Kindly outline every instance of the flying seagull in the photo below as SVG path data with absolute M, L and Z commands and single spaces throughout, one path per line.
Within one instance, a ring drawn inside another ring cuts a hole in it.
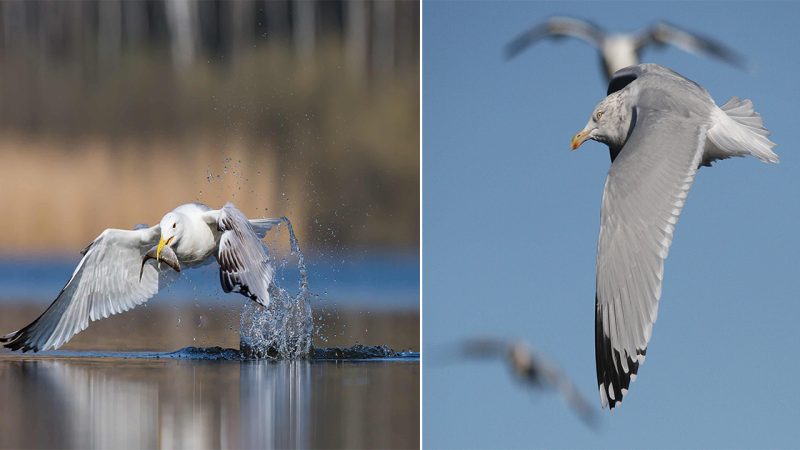
M 604 187 L 597 258 L 595 342 L 597 377 L 602 405 L 612 408 L 622 400 L 643 361 L 656 317 L 664 265 L 677 221 L 698 168 L 726 158 L 751 155 L 765 162 L 778 163 L 778 158 L 759 114 L 755 112 L 751 101 L 734 97 L 719 108 L 703 87 L 664 67 L 654 64 L 643 64 L 618 71 L 610 81 L 607 97 L 596 106 L 585 128 L 572 138 L 573 150 L 589 139 L 608 144 L 612 162 Z
M 744 58 L 723 44 L 664 22 L 659 22 L 647 28 L 634 33 L 608 33 L 593 23 L 569 17 L 552 17 L 519 35 L 506 46 L 505 52 L 508 59 L 512 58 L 530 46 L 545 38 L 558 38 L 571 37 L 586 41 L 600 52 L 602 66 L 607 80 L 611 78 L 616 71 L 626 67 L 638 64 L 643 50 L 650 45 L 663 46 L 667 44 L 672 45 L 690 53 L 716 58 L 741 69 L 748 68 Z
M 509 341 L 487 338 L 477 338 L 462 342 L 460 354 L 465 357 L 484 359 L 505 359 L 516 378 L 531 387 L 552 389 L 558 392 L 575 412 L 590 426 L 595 426 L 597 418 L 593 409 L 566 375 L 556 366 L 548 361 L 539 353 L 535 351 L 524 341 Z
M 178 272 L 184 267 L 195 267 L 210 263 L 213 254 L 219 265 L 220 282 L 224 291 L 240 293 L 266 307 L 270 301 L 270 293 L 274 272 L 266 246 L 261 242 L 267 231 L 282 221 L 289 222 L 286 218 L 249 220 L 231 203 L 216 211 L 203 204 L 192 203 L 179 206 L 164 216 L 158 226 L 137 226 L 134 230 L 106 229 L 82 252 L 83 256 L 71 277 L 52 304 L 33 322 L 20 330 L 0 337 L 2 345 L 13 350 L 38 351 L 58 348 L 94 321 L 128 310 L 147 301 L 169 280 L 169 276 L 159 270 L 162 262 Z

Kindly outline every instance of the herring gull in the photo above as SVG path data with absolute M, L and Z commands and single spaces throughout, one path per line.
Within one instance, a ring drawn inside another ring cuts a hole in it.
M 574 136 L 572 143 L 573 150 L 589 139 L 608 144 L 612 162 L 604 187 L 597 255 L 595 337 L 597 378 L 602 406 L 612 408 L 622 400 L 643 361 L 656 317 L 663 275 L 663 269 L 676 224 L 697 170 L 718 160 L 751 155 L 765 162 L 778 163 L 778 158 L 759 114 L 755 112 L 751 101 L 734 97 L 721 107 L 717 106 L 707 91 L 696 83 L 664 67 L 654 64 L 643 64 L 618 71 L 610 81 L 607 97 L 596 106 L 585 128 Z
M 688 31 L 662 21 L 635 33 L 608 33 L 591 22 L 568 17 L 552 17 L 519 35 L 506 46 L 506 56 L 510 59 L 544 38 L 557 38 L 570 37 L 579 39 L 593 46 L 599 51 L 606 80 L 610 79 L 617 70 L 640 63 L 640 55 L 645 48 L 652 45 L 663 46 L 669 44 L 690 53 L 717 58 L 727 63 L 742 69 L 747 67 L 745 60 L 733 50 L 716 41 Z
M 192 203 L 179 206 L 164 216 L 157 226 L 136 226 L 133 230 L 107 229 L 82 251 L 83 256 L 71 277 L 52 304 L 34 321 L 18 331 L 0 337 L 0 343 L 9 349 L 35 352 L 58 348 L 88 326 L 90 322 L 126 311 L 147 301 L 165 285 L 171 275 L 159 270 L 162 262 L 178 272 L 184 267 L 195 267 L 211 263 L 213 254 L 219 265 L 220 282 L 225 292 L 237 292 L 266 307 L 269 303 L 274 271 L 266 247 L 262 242 L 266 232 L 286 218 L 249 220 L 231 203 L 216 211 L 203 204 Z

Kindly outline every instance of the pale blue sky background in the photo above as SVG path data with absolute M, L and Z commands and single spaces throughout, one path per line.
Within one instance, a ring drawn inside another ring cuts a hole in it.
M 428 448 L 455 447 L 797 447 L 800 443 L 800 298 L 798 294 L 800 199 L 800 164 L 795 133 L 800 129 L 800 30 L 800 3 L 790 2 L 637 2 L 516 2 L 510 3 L 425 1 L 423 9 L 423 207 L 424 445 Z M 604 410 L 599 434 L 583 427 L 555 395 L 530 395 L 514 383 L 503 366 L 480 363 L 444 364 L 437 360 L 449 343 L 477 334 L 525 338 L 561 365 L 597 407 L 593 332 L 595 256 L 601 194 L 610 159 L 605 145 L 588 141 L 578 152 L 568 152 L 570 137 L 582 128 L 606 91 L 596 52 L 578 40 L 544 41 L 510 62 L 503 61 L 502 47 L 520 31 L 555 13 L 589 18 L 611 30 L 636 30 L 660 18 L 712 36 L 740 50 L 756 67 L 752 74 L 672 48 L 646 51 L 643 61 L 661 63 L 704 85 L 720 105 L 733 95 L 751 98 L 771 132 L 783 162 L 776 166 L 749 159 L 728 160 L 700 172 L 678 226 L 666 268 L 661 306 L 645 365 L 622 406 L 611 414 Z

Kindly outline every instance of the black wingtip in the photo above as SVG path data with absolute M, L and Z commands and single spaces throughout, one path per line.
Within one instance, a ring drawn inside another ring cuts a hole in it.
M 640 363 L 646 355 L 646 349 L 637 349 L 634 358 L 625 355 L 627 370 L 622 366 L 622 354 L 612 346 L 610 338 L 603 331 L 603 309 L 596 295 L 595 347 L 597 382 L 601 399 L 606 400 L 610 410 L 616 407 L 621 401 L 629 389 L 631 383 L 637 375 Z
M 21 351 L 24 353 L 29 351 L 38 352 L 40 349 L 36 346 L 29 343 L 24 329 L 0 337 L 0 345 L 13 351 Z

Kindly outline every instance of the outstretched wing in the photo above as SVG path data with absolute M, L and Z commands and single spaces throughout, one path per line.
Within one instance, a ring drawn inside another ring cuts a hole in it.
M 265 306 L 269 306 L 270 298 L 269 289 L 274 277 L 274 268 L 270 261 L 267 248 L 262 242 L 257 230 L 267 230 L 278 223 L 281 219 L 266 219 L 253 223 L 231 203 L 227 203 L 222 209 L 206 213 L 207 217 L 216 217 L 217 225 L 222 234 L 220 238 L 217 259 L 220 266 L 220 281 L 224 292 L 238 292 Z
M 83 256 L 72 276 L 53 303 L 35 321 L 18 331 L 0 338 L 0 343 L 13 350 L 38 351 L 58 348 L 88 326 L 89 322 L 128 310 L 146 301 L 158 292 L 160 285 L 166 282 L 166 278 L 159 275 L 159 271 L 151 264 L 145 265 L 141 280 L 139 279 L 142 258 L 147 249 L 159 241 L 160 231 L 159 225 L 151 228 L 132 230 L 107 229 L 83 251 Z
M 667 44 L 672 45 L 690 53 L 717 58 L 741 69 L 747 69 L 747 62 L 741 55 L 718 41 L 685 30 L 665 22 L 659 22 L 643 32 L 637 39 L 637 49 L 640 49 L 648 44 L 653 43 L 663 45 Z
M 601 47 L 604 37 L 604 33 L 600 28 L 590 22 L 566 17 L 553 17 L 545 21 L 524 32 L 519 35 L 506 45 L 505 50 L 506 58 L 511 59 L 530 46 L 544 38 L 548 37 L 553 38 L 570 37 L 582 40 L 597 48 Z
M 479 359 L 485 359 L 504 358 L 508 356 L 512 344 L 506 340 L 489 337 L 480 337 L 466 340 L 460 343 L 457 354 L 461 357 Z
M 550 386 L 560 394 L 565 401 L 582 420 L 590 427 L 595 427 L 598 425 L 597 418 L 595 411 L 571 380 L 560 368 L 533 355 L 534 359 L 534 363 L 538 368 L 541 378 Z
M 684 115 L 651 109 L 640 109 L 636 124 L 628 140 L 611 166 L 604 188 L 597 260 L 596 327 L 596 353 L 597 375 L 602 405 L 613 407 L 621 401 L 644 358 L 657 313 L 665 259 L 672 241 L 673 232 L 702 156 L 707 125 Z

